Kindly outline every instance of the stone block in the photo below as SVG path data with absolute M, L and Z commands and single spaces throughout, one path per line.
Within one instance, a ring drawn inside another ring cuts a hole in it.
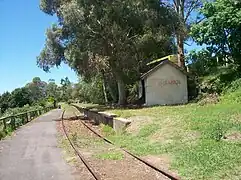
M 116 132 L 120 132 L 124 130 L 131 122 L 132 121 L 124 118 L 114 118 L 113 121 L 113 128 Z

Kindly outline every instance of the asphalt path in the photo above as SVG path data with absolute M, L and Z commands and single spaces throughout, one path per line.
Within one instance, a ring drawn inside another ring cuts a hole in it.
M 61 110 L 53 110 L 41 116 L 35 120 L 17 130 L 14 136 L 1 141 L 0 142 L 0 180 L 73 180 L 75 179 L 70 166 L 66 164 L 61 153 L 61 149 L 57 147 L 57 141 L 56 120 L 60 120 L 62 112 Z

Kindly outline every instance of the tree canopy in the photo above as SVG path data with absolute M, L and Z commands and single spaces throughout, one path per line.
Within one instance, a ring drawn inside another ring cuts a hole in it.
M 106 73 L 111 73 L 117 84 L 120 104 L 126 103 L 126 84 L 132 83 L 138 79 L 142 69 L 145 67 L 146 63 L 152 59 L 167 55 L 171 53 L 173 49 L 173 27 L 177 26 L 177 17 L 173 11 L 158 0 L 132 0 L 100 1 L 96 0 L 92 1 L 79 0 L 61 1 L 42 0 L 40 4 L 42 11 L 51 15 L 56 14 L 58 18 L 58 24 L 51 27 L 47 30 L 46 35 L 47 36 L 45 46 L 37 59 L 39 67 L 47 71 L 54 66 L 59 66 L 61 62 L 65 62 L 84 78 L 91 78 L 101 73 L 105 76 Z
M 192 35 L 198 44 L 202 45 L 205 44 L 208 50 L 215 55 L 219 59 L 219 63 L 233 63 L 239 66 L 241 65 L 241 56 L 240 58 L 241 50 L 241 27 L 240 23 L 241 17 L 241 2 L 233 0 L 217 0 L 213 2 L 208 2 L 204 4 L 204 7 L 200 10 L 205 18 L 206 19 L 202 22 L 193 26 L 192 29 Z
M 0 96 L 0 113 L 4 113 L 7 109 L 14 108 L 20 108 L 25 106 L 26 105 L 39 105 L 44 106 L 48 104 L 49 103 L 65 101 L 69 100 L 73 100 L 72 93 L 73 89 L 69 80 L 67 77 L 64 79 L 66 83 L 59 85 L 56 84 L 54 80 L 50 80 L 48 83 L 44 81 L 42 81 L 39 77 L 35 77 L 30 83 L 28 83 L 23 87 L 14 89 L 12 92 L 5 92 L 1 95 Z M 63 92 L 66 88 L 67 89 L 67 93 Z

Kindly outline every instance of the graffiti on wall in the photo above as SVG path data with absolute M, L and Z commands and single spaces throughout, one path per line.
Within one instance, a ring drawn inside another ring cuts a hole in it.
M 181 81 L 180 80 L 168 79 L 159 79 L 157 83 L 157 85 L 162 87 L 168 85 L 180 85 L 181 83 Z

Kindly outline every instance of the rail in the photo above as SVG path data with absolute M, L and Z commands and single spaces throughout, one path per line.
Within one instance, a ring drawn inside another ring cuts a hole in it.
M 5 131 L 9 128 L 11 128 L 13 130 L 17 129 L 18 127 L 23 125 L 29 122 L 33 119 L 41 115 L 42 114 L 47 112 L 53 108 L 51 107 L 46 107 L 48 108 L 39 109 L 30 111 L 9 116 L 0 118 L 0 131 Z
M 61 120 L 64 133 L 69 142 L 73 149 L 74 149 L 75 153 L 84 164 L 90 173 L 91 173 L 95 180 L 101 180 L 99 173 L 98 175 L 97 173 L 90 165 L 85 159 L 82 154 L 78 151 L 74 144 L 69 137 L 64 124 L 64 115 L 65 111 L 63 111 Z
M 122 147 L 119 147 L 121 150 L 125 152 L 131 156 L 144 164 L 148 166 L 154 170 L 162 174 L 168 178 L 172 180 L 179 180 L 182 179 L 173 173 L 163 169 L 161 169 L 157 167 L 153 164 L 139 157 L 126 149 Z M 104 137 L 98 133 L 85 123 L 84 122 L 80 120 L 81 123 L 88 129 L 97 136 L 106 142 L 116 147 L 118 147 L 118 146 L 111 141 Z M 80 109 L 75 106 L 73 107 L 76 107 L 80 112 Z M 74 113 L 77 118 L 78 116 Z

